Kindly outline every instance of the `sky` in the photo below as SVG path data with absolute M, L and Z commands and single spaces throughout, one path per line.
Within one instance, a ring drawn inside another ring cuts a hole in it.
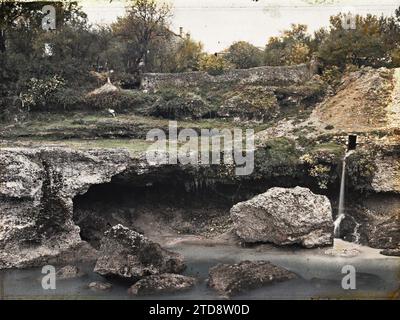
M 180 27 L 191 34 L 192 38 L 202 42 L 206 51 L 211 52 L 218 52 L 226 48 L 234 42 L 242 40 L 247 41 L 259 47 L 264 47 L 270 37 L 279 35 L 281 31 L 289 28 L 292 23 L 300 23 L 308 25 L 311 32 L 329 25 L 329 17 L 340 12 L 353 12 L 365 15 L 369 13 L 380 15 L 392 15 L 400 5 L 400 0 L 318 0 L 188 0 L 169 0 L 173 7 L 173 15 L 171 23 L 171 28 L 178 33 Z M 83 0 L 81 3 L 91 23 L 96 24 L 110 24 L 119 16 L 124 15 L 126 2 L 122 0 L 100 0 L 95 1 Z

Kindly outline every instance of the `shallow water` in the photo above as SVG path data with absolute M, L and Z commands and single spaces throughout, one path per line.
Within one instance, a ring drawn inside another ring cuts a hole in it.
M 229 245 L 220 245 L 208 246 L 193 244 L 176 244 L 168 248 L 184 254 L 188 267 L 184 274 L 195 276 L 200 279 L 199 284 L 191 290 L 184 293 L 154 297 L 141 297 L 140 299 L 222 299 L 214 291 L 207 287 L 206 282 L 209 268 L 219 263 L 232 263 L 244 260 L 266 260 L 295 272 L 299 278 L 288 281 L 267 286 L 236 297 L 240 299 L 334 299 L 338 298 L 351 299 L 355 298 L 378 299 L 390 297 L 393 292 L 399 288 L 400 266 L 400 258 L 381 256 L 377 250 L 350 244 L 337 240 L 335 244 L 335 251 L 341 253 L 347 250 L 356 248 L 359 253 L 356 257 L 347 257 L 333 256 L 325 254 L 328 249 L 317 249 L 309 250 L 289 248 L 279 249 L 269 246 L 247 249 Z M 0 273 L 3 285 L 1 293 L 4 299 L 138 299 L 127 295 L 128 284 L 120 283 L 113 283 L 112 291 L 102 292 L 94 292 L 86 287 L 91 281 L 102 281 L 102 277 L 92 272 L 93 265 L 79 266 L 88 274 L 83 277 L 76 279 L 57 281 L 57 290 L 43 290 L 41 286 L 41 269 L 37 268 L 26 270 L 7 270 Z M 344 290 L 341 285 L 342 279 L 345 275 L 340 272 L 345 265 L 351 265 L 355 267 L 357 272 L 356 283 L 356 290 Z

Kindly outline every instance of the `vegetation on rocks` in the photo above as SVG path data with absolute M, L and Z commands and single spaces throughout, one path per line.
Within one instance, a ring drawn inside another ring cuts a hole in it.
M 314 178 L 318 185 L 320 189 L 328 189 L 329 185 L 335 182 L 338 178 L 337 167 L 341 160 L 344 150 L 339 145 L 331 144 L 326 144 L 324 145 L 320 145 L 309 152 L 301 156 L 300 160 L 302 164 L 304 164 L 308 173 L 310 177 Z
M 376 153 L 372 150 L 358 150 L 349 157 L 347 167 L 347 171 L 348 181 L 349 185 L 352 189 L 364 192 L 371 190 L 371 185 L 374 175 L 376 171 L 375 159 Z
M 294 178 L 299 175 L 301 175 L 301 170 L 298 169 L 300 152 L 296 148 L 295 141 L 284 137 L 280 138 L 274 138 L 266 141 L 264 145 L 256 150 L 255 155 L 255 171 L 251 177 L 263 179 L 261 178 L 287 177 Z

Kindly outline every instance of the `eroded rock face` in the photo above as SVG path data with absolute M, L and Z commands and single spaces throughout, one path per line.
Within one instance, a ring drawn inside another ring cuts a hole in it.
M 76 195 L 85 193 L 91 185 L 108 182 L 115 175 L 125 170 L 129 162 L 129 155 L 127 151 L 119 150 L 92 150 L 83 152 L 64 148 L 50 148 L 45 147 L 36 149 L 20 148 L 0 149 L 0 268 L 27 267 L 39 265 L 70 250 L 76 250 L 82 246 L 79 229 L 73 222 L 73 199 Z
M 374 174 L 373 180 L 371 184 L 373 191 L 378 192 L 383 192 L 400 193 L 400 152 L 392 155 L 382 155 L 378 156 L 375 160 L 375 166 L 376 170 Z
M 196 283 L 196 279 L 194 278 L 176 274 L 162 274 L 160 275 L 154 275 L 146 277 L 140 280 L 133 285 L 128 291 L 129 294 L 134 295 L 140 296 L 149 295 L 157 295 L 170 293 L 183 292 L 188 290 L 192 288 Z
M 181 273 L 185 268 L 183 261 L 183 257 L 179 254 L 163 249 L 160 245 L 151 241 L 142 235 L 119 224 L 106 231 L 104 237 L 101 242 L 100 255 L 95 267 L 94 271 L 103 276 L 121 278 L 127 280 L 136 281 L 146 276 L 167 273 Z
M 357 205 L 349 208 L 346 217 L 341 224 L 342 236 L 347 241 L 358 242 L 361 244 L 380 249 L 395 249 L 400 247 L 400 196 L 393 193 L 383 193 L 379 194 L 373 194 L 357 199 Z
M 209 280 L 208 285 L 222 295 L 230 297 L 249 290 L 259 288 L 272 283 L 284 281 L 292 279 L 296 277 L 294 273 L 265 261 L 257 261 L 253 262 L 249 261 L 244 261 L 237 264 L 230 265 L 228 264 L 220 264 L 210 269 L 209 274 Z
M 265 193 L 257 196 L 248 201 L 236 204 L 231 210 L 231 215 L 237 235 L 246 242 L 252 243 L 259 242 L 271 242 L 278 245 L 284 245 L 299 244 L 308 248 L 331 245 L 333 244 L 333 233 L 334 229 L 331 204 L 328 198 L 324 196 L 314 194 L 307 188 L 296 187 L 292 189 L 278 188 L 271 188 Z

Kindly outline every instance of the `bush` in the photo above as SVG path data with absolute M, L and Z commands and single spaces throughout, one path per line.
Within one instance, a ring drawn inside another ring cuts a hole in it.
M 309 175 L 315 179 L 320 189 L 327 189 L 329 185 L 335 182 L 338 178 L 338 174 L 336 169 L 339 163 L 341 163 L 341 157 L 343 156 L 344 152 L 343 148 L 339 145 L 335 144 L 327 144 L 323 145 L 320 145 L 315 149 L 308 153 L 304 155 L 300 158 L 301 163 L 306 166 L 306 169 Z
M 218 108 L 217 115 L 220 117 L 238 117 L 243 120 L 259 120 L 263 121 L 273 119 L 279 112 L 279 106 L 273 91 L 261 86 L 254 86 L 252 87 L 240 88 L 237 90 L 225 94 L 223 104 Z
M 25 119 L 27 115 L 26 109 L 22 108 L 22 104 L 20 99 L 16 97 L 7 97 L 3 98 L 0 98 L 0 122 L 10 122 L 21 121 Z
M 255 171 L 254 175 L 258 178 L 285 177 L 295 178 L 300 172 L 298 165 L 300 152 L 296 149 L 295 141 L 284 137 L 269 139 L 262 147 L 257 149 L 255 153 Z
M 207 102 L 203 100 L 200 96 L 191 92 L 178 92 L 173 89 L 165 89 L 158 92 L 159 97 L 153 105 L 149 114 L 153 116 L 161 117 L 169 119 L 183 119 L 187 118 L 192 119 L 198 119 L 203 117 L 210 113 L 211 109 Z
M 59 76 L 55 75 L 55 76 L 44 79 L 31 78 L 26 85 L 26 90 L 22 95 L 22 99 L 25 106 L 30 110 L 48 108 L 55 105 L 57 106 L 57 97 L 62 89 L 65 88 L 65 80 Z
M 227 53 L 225 57 L 227 61 L 228 61 L 238 69 L 246 69 L 261 66 L 263 61 L 263 51 L 262 51 L 253 45 L 244 41 L 240 41 L 233 44 L 227 49 Z
M 371 152 L 371 150 L 358 150 L 350 156 L 347 161 L 347 173 L 349 186 L 355 190 L 364 191 L 370 190 L 376 168 L 375 162 L 374 160 L 375 156 L 375 152 Z
M 143 111 L 140 109 L 148 104 L 152 104 L 152 98 L 150 95 L 137 91 L 116 91 L 114 92 L 108 92 L 94 95 L 90 95 L 85 98 L 85 104 L 88 109 L 94 111 L 99 111 L 103 110 L 112 109 L 119 113 L 125 113 L 131 111 Z
M 201 71 L 205 71 L 211 75 L 219 75 L 226 71 L 230 69 L 232 69 L 232 67 L 223 57 L 214 55 L 206 55 L 200 59 L 199 66 Z

